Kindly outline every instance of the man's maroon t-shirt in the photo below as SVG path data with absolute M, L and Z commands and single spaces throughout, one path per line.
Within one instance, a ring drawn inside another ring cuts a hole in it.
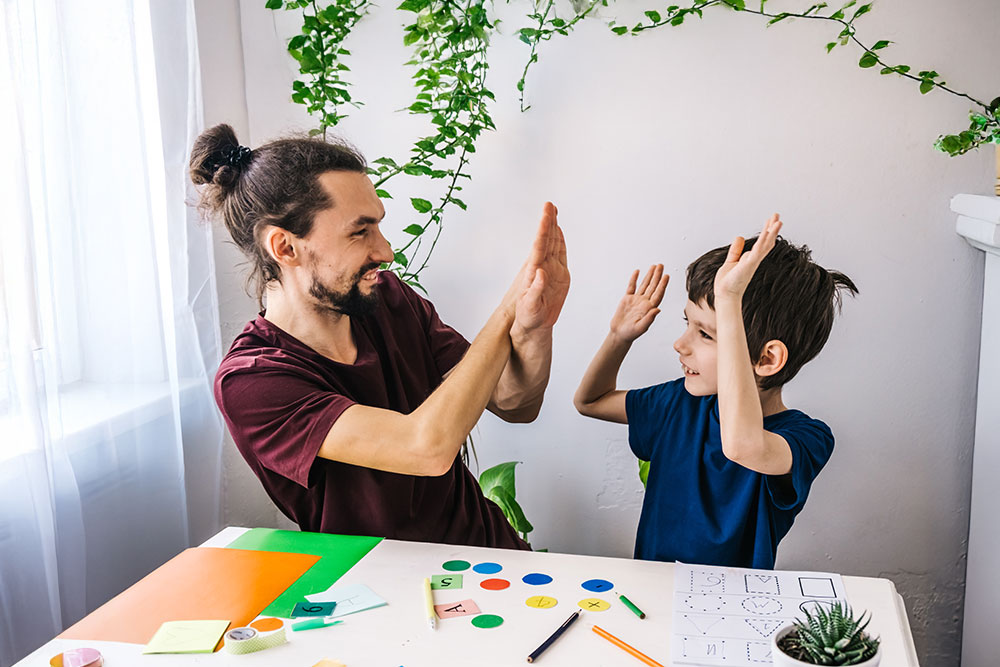
M 377 283 L 381 303 L 372 315 L 350 318 L 358 355 L 354 364 L 343 364 L 328 359 L 260 316 L 248 324 L 232 345 L 215 376 L 215 397 L 237 446 L 275 504 L 305 531 L 381 536 L 395 539 L 527 549 L 497 505 L 484 497 L 474 476 L 457 456 L 450 470 L 440 477 L 424 477 L 385 472 L 316 457 L 331 426 L 345 410 L 356 403 L 409 414 L 425 400 L 470 346 L 460 334 L 440 321 L 433 306 L 388 271 L 382 271 Z

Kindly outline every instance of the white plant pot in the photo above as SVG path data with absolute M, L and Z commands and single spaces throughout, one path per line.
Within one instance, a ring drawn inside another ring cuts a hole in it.
M 771 643 L 771 650 L 774 667 L 815 667 L 815 666 L 792 657 L 783 652 L 778 646 L 778 641 L 794 629 L 794 625 L 790 624 L 781 628 L 772 636 Z M 857 664 L 852 667 L 875 667 L 879 664 L 882 652 L 881 646 L 874 656 L 868 660 Z

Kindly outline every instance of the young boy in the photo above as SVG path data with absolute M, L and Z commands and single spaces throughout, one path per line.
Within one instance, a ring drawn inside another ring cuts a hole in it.
M 573 400 L 580 414 L 629 425 L 629 443 L 635 455 L 651 463 L 635 546 L 635 558 L 772 569 L 778 544 L 804 505 L 811 484 L 831 455 L 835 439 L 827 425 L 783 404 L 781 387 L 821 350 L 829 335 L 842 290 L 857 294 L 857 288 L 846 275 L 827 271 L 811 261 L 808 247 L 795 247 L 777 236 L 783 223 L 774 214 L 756 239 L 736 238 L 731 246 L 710 250 L 687 268 L 686 330 L 674 344 L 685 377 L 649 388 L 627 391 L 616 389 L 617 373 L 633 341 L 650 328 L 669 280 L 661 265 L 652 266 L 637 289 L 637 270 L 611 321 L 610 332 L 586 372 Z

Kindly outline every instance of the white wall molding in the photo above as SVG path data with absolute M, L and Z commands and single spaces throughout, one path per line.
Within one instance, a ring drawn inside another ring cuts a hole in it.
M 994 667 L 997 660 L 996 635 L 996 618 L 1000 617 L 1000 571 L 997 567 L 997 555 L 1000 551 L 1000 515 L 997 511 L 997 491 L 1000 487 L 1000 349 L 996 343 L 1000 338 L 1000 198 L 989 196 L 961 194 L 952 198 L 951 209 L 959 215 L 956 229 L 970 244 L 986 253 L 984 277 L 975 438 L 972 479 L 962 656 L 962 667 Z

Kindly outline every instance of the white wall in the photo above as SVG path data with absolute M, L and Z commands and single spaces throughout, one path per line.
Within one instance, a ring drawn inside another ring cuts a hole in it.
M 487 414 L 475 434 L 481 465 L 519 459 L 519 499 L 536 528 L 531 543 L 557 551 L 630 557 L 642 494 L 623 427 L 591 421 L 575 414 L 570 399 L 583 370 L 599 344 L 630 269 L 662 261 L 674 278 L 659 319 L 628 357 L 621 376 L 623 386 L 638 387 L 679 376 L 672 340 L 680 333 L 684 267 L 703 251 L 756 231 L 773 210 L 782 213 L 787 239 L 811 246 L 820 264 L 846 272 L 861 288 L 860 298 L 847 302 L 825 351 L 786 388 L 786 402 L 830 423 L 838 440 L 833 458 L 816 483 L 808 505 L 779 550 L 778 567 L 828 569 L 847 574 L 890 577 L 904 595 L 923 665 L 957 665 L 960 643 L 983 258 L 955 234 L 948 199 L 957 192 L 991 192 L 991 151 L 952 160 L 930 148 L 939 133 L 964 129 L 968 104 L 937 91 L 921 97 L 913 84 L 856 67 L 861 52 L 844 47 L 826 55 L 824 45 L 836 36 L 828 26 L 802 21 L 766 28 L 757 17 L 710 9 L 704 20 L 631 38 L 614 37 L 600 21 L 584 22 L 573 35 L 544 44 L 526 89 L 531 111 L 518 113 L 515 85 L 528 51 L 513 35 L 528 4 L 520 0 L 496 6 L 507 27 L 492 45 L 489 86 L 498 96 L 493 115 L 500 131 L 482 137 L 463 196 L 471 210 L 452 215 L 424 281 L 443 318 L 471 338 L 485 320 L 524 256 L 543 200 L 556 201 L 569 246 L 573 286 L 555 335 L 553 375 L 542 414 L 532 426 L 510 426 Z M 251 146 L 292 129 L 306 129 L 311 121 L 288 97 L 295 69 L 282 44 L 295 30 L 293 15 L 268 12 L 258 0 L 234 4 L 202 0 L 203 59 L 207 124 L 229 120 Z M 858 25 L 864 41 L 897 40 L 885 53 L 894 62 L 935 69 L 951 84 L 988 100 L 1000 93 L 994 66 L 1000 56 L 1000 11 L 995 0 L 960 0 L 945 10 L 935 0 L 883 0 Z M 354 96 L 367 102 L 339 128 L 371 159 L 387 154 L 403 160 L 412 140 L 426 130 L 421 120 L 396 112 L 412 99 L 399 26 L 410 16 L 377 7 L 351 38 Z M 237 455 L 228 456 L 226 514 L 229 524 L 260 525 L 279 519 Z M 224 342 L 229 341 L 256 310 L 243 291 L 232 248 L 218 249 Z M 407 198 L 425 191 L 393 181 L 385 229 L 392 241 L 413 221 Z M 637 13 L 656 4 L 628 2 L 604 11 Z M 242 31 L 242 61 L 232 57 Z M 245 77 L 245 107 L 235 84 Z

